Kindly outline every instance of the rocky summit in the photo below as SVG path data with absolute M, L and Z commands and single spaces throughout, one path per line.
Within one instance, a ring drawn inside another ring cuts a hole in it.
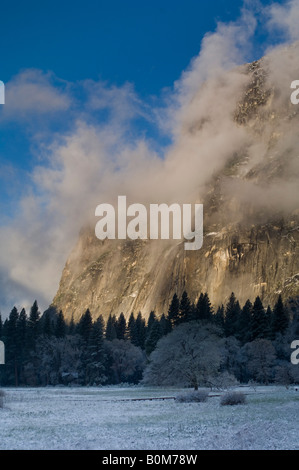
M 239 76 L 241 85 L 237 87 L 231 120 L 226 125 L 230 128 L 235 128 L 242 133 L 242 140 L 229 148 L 228 156 L 198 190 L 198 196 L 204 207 L 204 228 L 202 249 L 186 252 L 183 240 L 98 240 L 95 235 L 94 226 L 82 228 L 79 238 L 65 265 L 58 290 L 52 304 L 57 310 L 61 309 L 68 320 L 72 315 L 76 322 L 88 307 L 93 317 L 124 314 L 128 318 L 131 312 L 147 317 L 153 309 L 158 316 L 166 312 L 174 293 L 180 296 L 185 289 L 191 300 L 195 302 L 201 292 L 207 292 L 213 305 L 217 306 L 226 302 L 233 291 L 240 303 L 245 303 L 247 299 L 254 300 L 258 294 L 266 306 L 275 302 L 280 293 L 286 299 L 299 294 L 299 268 L 298 245 L 299 234 L 298 185 L 299 173 L 298 154 L 299 105 L 293 105 L 290 100 L 292 80 L 299 79 L 299 72 L 294 76 L 294 58 L 298 57 L 298 43 L 253 63 L 244 65 L 233 71 L 234 77 Z M 207 111 L 207 119 L 196 119 L 184 129 L 185 138 L 197 135 L 201 138 L 205 133 L 205 126 L 213 124 Z M 215 95 L 220 82 L 230 80 L 230 71 L 215 81 Z M 225 98 L 219 93 L 217 107 L 225 106 Z M 199 100 L 206 87 L 203 83 L 194 99 Z

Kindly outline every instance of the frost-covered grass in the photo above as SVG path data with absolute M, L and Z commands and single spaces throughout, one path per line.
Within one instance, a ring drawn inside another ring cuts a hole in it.
M 75 388 L 5 389 L 5 405 L 0 411 L 0 449 L 79 449 L 126 450 L 190 450 L 215 449 L 299 449 L 299 393 L 291 389 L 287 390 L 281 387 L 259 387 L 255 390 L 248 388 L 242 388 L 246 396 L 246 404 L 239 406 L 220 406 L 220 397 L 211 392 L 207 401 L 202 403 L 180 403 L 174 400 L 152 400 L 140 401 L 139 398 L 156 397 L 175 397 L 184 390 L 137 387 L 109 387 L 91 388 Z

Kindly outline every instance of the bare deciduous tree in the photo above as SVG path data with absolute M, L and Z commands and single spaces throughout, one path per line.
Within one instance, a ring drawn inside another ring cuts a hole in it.
M 144 373 L 143 383 L 154 385 L 170 385 L 192 386 L 196 390 L 201 386 L 209 385 L 212 378 L 218 374 L 221 361 L 221 339 L 218 333 L 218 329 L 212 325 L 204 325 L 198 322 L 189 322 L 176 327 L 171 333 L 164 337 L 159 341 L 155 350 L 150 357 L 150 362 Z
M 115 378 L 117 383 L 128 380 L 132 376 L 136 374 L 141 374 L 144 367 L 145 361 L 145 357 L 141 349 L 133 345 L 128 341 L 124 340 L 115 339 L 112 341 L 105 342 L 107 351 L 111 361 L 111 368 L 115 374 Z

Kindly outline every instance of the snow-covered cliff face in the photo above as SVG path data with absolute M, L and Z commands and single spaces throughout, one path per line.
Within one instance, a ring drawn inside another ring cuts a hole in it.
M 172 297 L 175 292 L 180 296 L 185 289 L 193 301 L 203 292 L 208 292 L 212 303 L 216 306 L 225 302 L 233 291 L 241 303 L 260 295 L 266 305 L 275 301 L 279 292 L 285 298 L 299 294 L 299 264 L 298 249 L 299 227 L 298 192 L 299 168 L 299 107 L 290 103 L 291 80 L 299 79 L 287 70 L 288 63 L 292 65 L 299 49 L 298 44 L 289 49 L 281 51 L 282 59 L 276 54 L 242 67 L 233 73 L 240 76 L 241 94 L 236 92 L 234 108 L 230 121 L 225 123 L 228 133 L 234 128 L 241 135 L 228 145 L 228 156 L 215 166 L 214 170 L 198 190 L 198 198 L 204 205 L 204 235 L 202 248 L 197 251 L 184 251 L 183 242 L 173 242 L 144 240 L 128 241 L 109 240 L 101 241 L 95 237 L 94 227 L 84 229 L 65 266 L 58 291 L 53 301 L 55 307 L 62 310 L 68 319 L 73 315 L 77 321 L 88 307 L 95 319 L 100 313 L 106 318 L 111 313 L 118 315 L 121 311 L 128 317 L 132 311 L 136 314 L 140 311 L 146 318 L 152 309 L 158 314 L 166 313 Z M 198 139 L 198 155 L 201 153 L 201 139 L 206 139 L 203 151 L 207 151 L 207 134 L 211 140 L 212 112 L 203 120 L 201 108 L 199 119 L 193 110 L 184 124 L 183 139 L 194 143 L 194 138 Z M 217 82 L 214 83 L 218 107 L 225 106 L 227 101 L 217 93 Z M 200 104 L 205 84 L 190 105 Z M 219 78 L 219 83 L 229 80 L 229 75 Z M 215 139 L 217 139 L 218 121 L 215 125 Z

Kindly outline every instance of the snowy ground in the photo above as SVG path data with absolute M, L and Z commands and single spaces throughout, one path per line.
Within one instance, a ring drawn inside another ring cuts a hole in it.
M 247 395 L 247 404 L 236 406 L 221 406 L 219 397 L 210 397 L 206 403 L 178 403 L 173 400 L 133 401 L 137 398 L 176 396 L 180 391 L 173 389 L 157 389 L 133 387 L 95 388 L 73 388 L 5 389 L 6 396 L 4 408 L 0 410 L 0 449 L 50 449 L 60 449 L 137 450 L 190 450 L 213 449 L 299 449 L 299 391 L 277 387 L 260 387 L 256 389 L 242 389 Z

